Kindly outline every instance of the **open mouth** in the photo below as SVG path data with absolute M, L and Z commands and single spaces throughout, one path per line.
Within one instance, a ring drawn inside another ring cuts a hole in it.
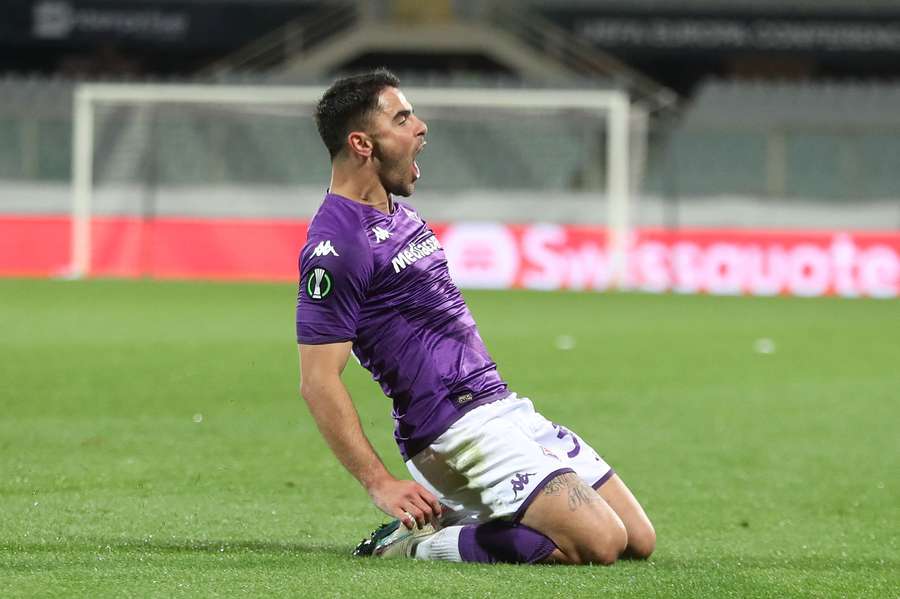
M 413 181 L 419 179 L 421 175 L 421 171 L 419 166 L 415 158 L 424 148 L 427 142 L 423 140 L 423 141 L 417 150 L 416 150 L 411 168 L 413 177 Z

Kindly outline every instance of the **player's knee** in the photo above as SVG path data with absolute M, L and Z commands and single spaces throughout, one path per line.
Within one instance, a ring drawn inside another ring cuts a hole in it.
M 647 526 L 631 531 L 628 537 L 627 556 L 636 559 L 646 559 L 650 557 L 655 550 L 656 542 L 656 534 L 654 528 L 648 524 Z
M 624 527 L 618 522 L 606 528 L 601 532 L 584 539 L 574 547 L 573 555 L 569 556 L 575 563 L 584 565 L 588 564 L 609 565 L 614 564 L 625 550 L 628 543 L 628 537 Z
M 617 535 L 613 538 L 600 539 L 594 540 L 589 546 L 584 547 L 580 555 L 580 563 L 585 564 L 610 565 L 616 562 L 625 549 L 627 540 L 623 533 L 621 536 Z
M 621 554 L 620 548 L 610 545 L 602 545 L 592 548 L 582 556 L 580 563 L 584 564 L 603 565 L 611 565 L 615 563 Z

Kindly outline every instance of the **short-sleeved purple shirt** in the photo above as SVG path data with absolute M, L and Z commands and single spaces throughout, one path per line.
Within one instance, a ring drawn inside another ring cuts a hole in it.
M 296 317 L 297 342 L 315 345 L 353 340 L 353 353 L 393 402 L 396 441 L 405 460 L 426 447 L 460 417 L 474 407 L 508 396 L 507 386 L 498 373 L 459 290 L 450 278 L 445 255 L 434 233 L 410 206 L 394 201 L 394 212 L 389 215 L 344 197 L 329 193 L 310 224 L 307 242 L 300 255 L 300 280 Z

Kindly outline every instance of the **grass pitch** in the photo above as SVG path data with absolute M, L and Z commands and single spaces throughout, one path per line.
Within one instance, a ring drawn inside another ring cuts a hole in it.
M 352 559 L 348 551 L 383 518 L 326 448 L 297 393 L 297 358 L 293 333 L 294 286 L 103 281 L 81 283 L 0 279 L 0 597 L 338 596 L 359 599 L 386 597 L 900 597 L 900 346 L 900 309 L 896 301 L 484 292 L 466 293 L 489 348 L 513 390 L 530 397 L 545 415 L 577 431 L 605 455 L 643 503 L 658 529 L 658 551 L 648 563 L 622 562 L 612 567 L 517 567 Z M 372 441 L 395 473 L 404 472 L 390 435 L 389 404 L 365 372 L 351 361 L 346 377 Z

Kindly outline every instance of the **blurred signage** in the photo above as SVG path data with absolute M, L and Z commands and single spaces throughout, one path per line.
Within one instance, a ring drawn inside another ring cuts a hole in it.
M 609 12 L 601 9 L 589 9 L 545 11 L 544 16 L 601 48 L 655 51 L 678 50 L 708 51 L 713 50 L 831 52 L 900 52 L 900 12 L 896 9 L 880 18 L 868 16 L 830 14 L 802 15 L 724 14 L 676 14 Z
M 47 0 L 34 5 L 32 21 L 33 25 L 32 32 L 35 37 L 46 39 L 62 39 L 73 35 L 103 35 L 119 37 L 170 39 L 183 38 L 189 30 L 190 16 L 185 12 L 174 10 L 127 8 L 76 7 L 64 0 Z
M 102 36 L 123 38 L 175 40 L 182 39 L 187 35 L 190 25 L 190 14 L 182 10 L 174 10 L 161 7 L 143 8 L 123 6 L 114 7 L 110 6 L 77 6 L 65 0 L 44 0 L 33 5 L 32 22 L 32 35 L 40 39 L 65 39 L 71 36 Z
M 113 42 L 156 47 L 230 48 L 258 37 L 294 18 L 300 17 L 322 6 L 314 0 L 285 3 L 274 0 L 210 0 L 202 2 L 187 0 L 168 0 L 164 2 L 143 0 L 4 0 L 0 22 L 0 45 L 33 46 L 73 46 L 99 44 Z
M 900 232 L 783 231 L 722 229 L 674 230 L 639 229 L 632 242 L 627 270 L 629 289 L 643 292 L 730 295 L 774 295 L 894 298 L 900 296 Z M 286 280 L 297 279 L 297 256 L 306 236 L 307 222 L 280 220 L 155 218 L 151 221 L 120 217 L 93 219 L 92 273 L 96 276 Z M 488 222 L 433 225 L 456 283 L 464 288 L 567 290 L 610 290 L 611 270 L 604 228 L 548 224 L 516 225 Z M 70 226 L 68 217 L 0 216 L 0 275 L 56 276 L 64 272 L 68 263 Z
M 872 22 L 862 23 L 821 21 L 803 22 L 768 20 L 758 20 L 747 22 L 732 20 L 653 19 L 611 18 L 590 21 L 579 25 L 579 33 L 588 40 L 601 46 L 614 47 L 626 46 L 665 49 L 691 48 L 706 49 L 745 49 L 779 51 L 900 51 L 900 22 Z

